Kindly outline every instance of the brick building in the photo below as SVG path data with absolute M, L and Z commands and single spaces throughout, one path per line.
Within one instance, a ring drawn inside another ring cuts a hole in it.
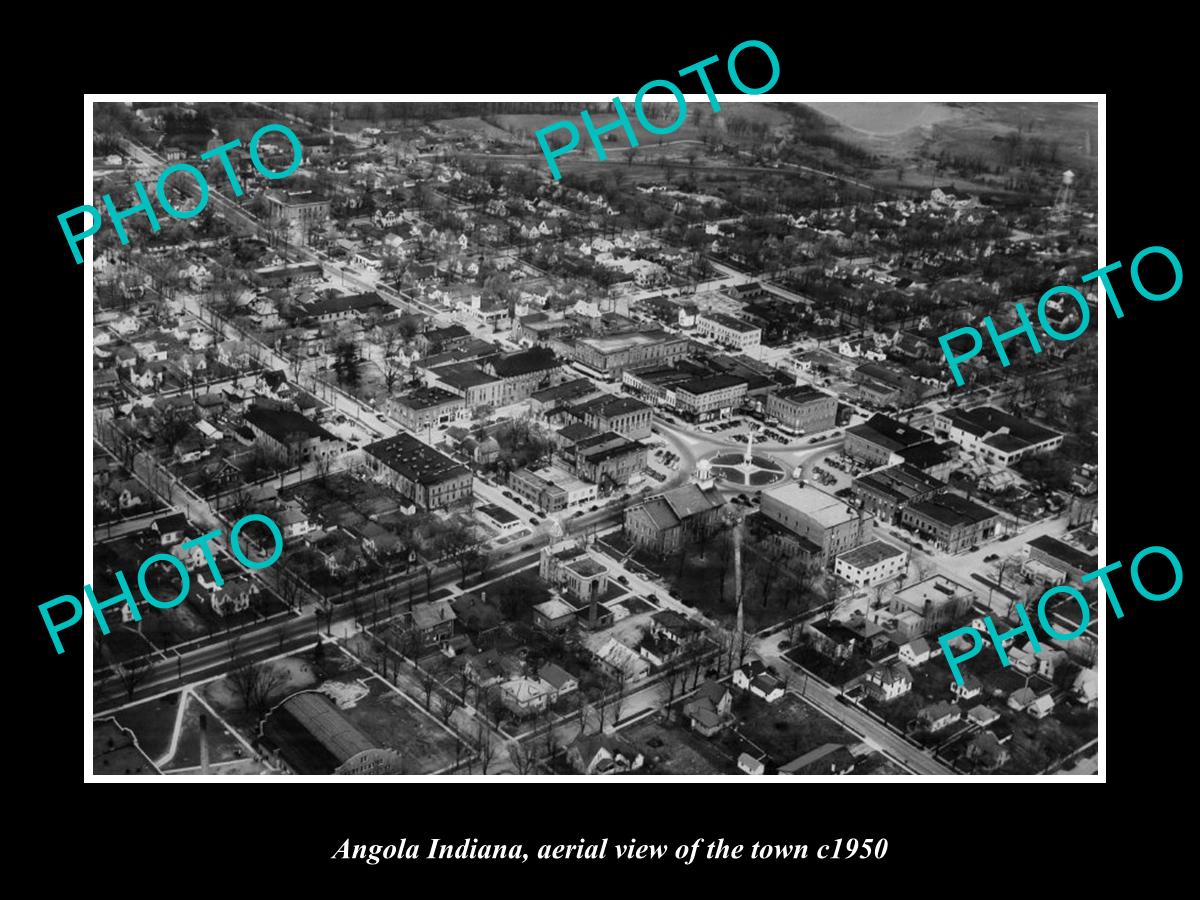
M 473 475 L 468 469 L 409 434 L 401 433 L 373 443 L 364 447 L 364 457 L 368 467 L 378 479 L 390 484 L 401 495 L 426 509 L 446 508 L 473 496 Z
M 818 432 L 833 428 L 836 423 L 838 399 L 809 385 L 799 385 L 794 387 L 773 389 L 768 393 L 765 406 L 765 415 L 777 419 L 781 427 L 788 431 L 802 433 Z
M 942 550 L 949 553 L 960 553 L 995 536 L 1000 520 L 1000 513 L 953 493 L 943 493 L 908 505 L 902 509 L 900 521 L 903 526 L 916 531 L 923 540 L 931 540 Z

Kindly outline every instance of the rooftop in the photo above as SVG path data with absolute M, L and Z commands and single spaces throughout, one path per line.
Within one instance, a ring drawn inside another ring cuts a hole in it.
M 823 527 L 833 527 L 854 520 L 859 515 L 854 509 L 838 498 L 810 486 L 789 482 L 765 491 L 763 495 L 764 499 L 769 497 L 786 506 L 805 515 L 814 520 Z
M 420 484 L 434 484 L 455 478 L 471 476 L 468 469 L 407 433 L 401 433 L 365 446 L 365 452 L 411 481 Z
M 876 414 L 865 423 L 847 429 L 847 434 L 851 434 L 881 446 L 892 451 L 898 451 L 932 440 L 932 436 L 920 430 L 904 424 L 887 416 Z
M 892 558 L 904 555 L 904 551 L 892 545 L 881 540 L 874 540 L 839 555 L 837 559 L 846 563 L 858 569 L 865 569 Z

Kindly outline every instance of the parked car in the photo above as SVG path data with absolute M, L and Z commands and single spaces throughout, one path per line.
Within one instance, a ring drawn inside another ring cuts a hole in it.
M 537 526 L 541 524 L 541 520 L 535 517 L 530 517 L 529 521 L 531 525 Z
M 628 586 L 629 582 L 627 576 L 622 574 L 617 576 L 616 580 L 620 583 L 624 585 Z

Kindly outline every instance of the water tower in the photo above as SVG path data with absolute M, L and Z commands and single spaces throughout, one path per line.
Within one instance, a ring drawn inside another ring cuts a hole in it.
M 1073 182 L 1076 174 L 1070 170 L 1063 172 L 1061 184 L 1056 195 L 1055 208 L 1064 212 L 1069 211 L 1073 193 Z

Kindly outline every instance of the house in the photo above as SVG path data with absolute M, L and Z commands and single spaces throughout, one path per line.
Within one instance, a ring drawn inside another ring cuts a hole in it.
M 728 688 L 720 683 L 709 679 L 704 682 L 693 696 L 683 706 L 684 715 L 690 720 L 693 730 L 709 738 L 719 732 L 729 721 L 732 702 L 732 695 Z
M 983 690 L 983 686 L 979 679 L 968 673 L 961 684 L 956 681 L 952 682 L 951 687 L 951 692 L 960 700 L 967 700 L 972 699 L 980 695 Z
M 1038 674 L 1049 680 L 1053 679 L 1060 666 L 1068 661 L 1067 652 L 1050 647 L 1043 647 L 1042 651 L 1035 656 L 1036 670 Z
M 1009 752 L 991 731 L 982 731 L 969 742 L 966 749 L 966 757 L 975 764 L 976 770 L 991 771 L 1002 767 L 1009 760 Z
M 1010 708 L 1016 711 L 1024 711 L 1037 699 L 1036 694 L 1032 688 L 1025 686 L 1013 692 L 1009 697 L 1007 703 Z
M 899 651 L 899 660 L 909 666 L 919 666 L 933 657 L 941 654 L 940 647 L 934 649 L 923 637 L 918 637 L 900 646 Z
M 918 719 L 930 733 L 936 733 L 961 719 L 961 711 L 958 705 L 944 701 L 940 701 L 923 708 L 918 714 Z
M 649 662 L 643 658 L 636 651 L 612 637 L 595 654 L 599 661 L 609 673 L 630 682 L 640 680 L 649 674 L 651 667 Z
M 751 659 L 733 673 L 733 681 L 737 687 L 763 699 L 769 703 L 776 702 L 785 695 L 785 683 L 768 669 L 762 661 L 757 659 Z
M 279 527 L 285 539 L 291 537 L 303 536 L 313 530 L 313 526 L 306 513 L 297 508 L 289 507 L 274 515 L 274 521 Z
M 1098 680 L 1096 668 L 1083 668 L 1077 675 L 1072 687 L 1072 691 L 1077 700 L 1090 708 L 1096 705 L 1098 698 Z
M 456 618 L 452 604 L 446 600 L 414 604 L 411 611 L 411 627 L 426 644 L 437 644 L 447 639 L 452 635 Z
M 1043 719 L 1052 712 L 1055 704 L 1051 694 L 1047 693 L 1039 696 L 1030 704 L 1026 708 L 1027 713 L 1036 719 Z
M 843 624 L 836 622 L 820 622 L 816 623 L 806 623 L 804 627 L 805 632 L 809 637 L 815 650 L 825 656 L 836 661 L 848 659 L 853 653 L 857 640 L 857 635 Z
M 995 723 L 1001 718 L 999 713 L 984 704 L 980 704 L 971 708 L 967 713 L 967 717 L 970 722 L 982 728 L 987 728 Z
M 577 772 L 587 775 L 619 774 L 640 769 L 644 762 L 644 757 L 632 744 L 612 734 L 581 735 L 567 749 L 567 760 Z
M 543 663 L 538 670 L 538 676 L 549 688 L 551 702 L 578 689 L 578 680 L 568 672 L 555 664 L 551 663 Z
M 1011 667 L 1025 675 L 1030 675 L 1034 673 L 1037 666 L 1037 662 L 1035 654 L 1029 650 L 1028 646 L 1011 647 L 1007 652 Z
M 864 687 L 869 696 L 882 702 L 888 702 L 909 693 L 912 688 L 912 674 L 903 662 L 892 662 L 877 667 L 868 672 L 863 681 Z
M 187 529 L 187 521 L 185 516 L 180 512 L 154 520 L 149 528 L 157 535 L 161 546 L 170 546 L 181 542 Z
M 463 667 L 463 674 L 469 682 L 480 688 L 490 687 L 510 678 L 520 669 L 504 658 L 494 649 L 489 649 L 467 659 Z
M 239 577 L 231 580 L 226 580 L 223 587 L 214 588 L 210 591 L 209 598 L 210 605 L 214 612 L 223 617 L 231 614 L 245 611 L 250 607 L 254 597 L 258 595 L 260 590 L 258 583 L 248 578 Z
M 827 743 L 803 755 L 780 767 L 777 774 L 791 776 L 838 775 L 846 775 L 853 771 L 857 760 L 845 745 L 833 743 Z
M 562 599 L 556 597 L 533 606 L 533 622 L 535 626 L 548 631 L 560 631 L 566 628 L 575 620 L 576 610 Z
M 551 687 L 539 678 L 521 677 L 501 683 L 499 691 L 502 705 L 519 716 L 533 715 L 545 708 L 553 693 Z
M 749 753 L 743 752 L 738 759 L 738 769 L 748 775 L 757 776 L 762 776 L 765 772 L 765 764 L 760 760 L 754 758 Z

